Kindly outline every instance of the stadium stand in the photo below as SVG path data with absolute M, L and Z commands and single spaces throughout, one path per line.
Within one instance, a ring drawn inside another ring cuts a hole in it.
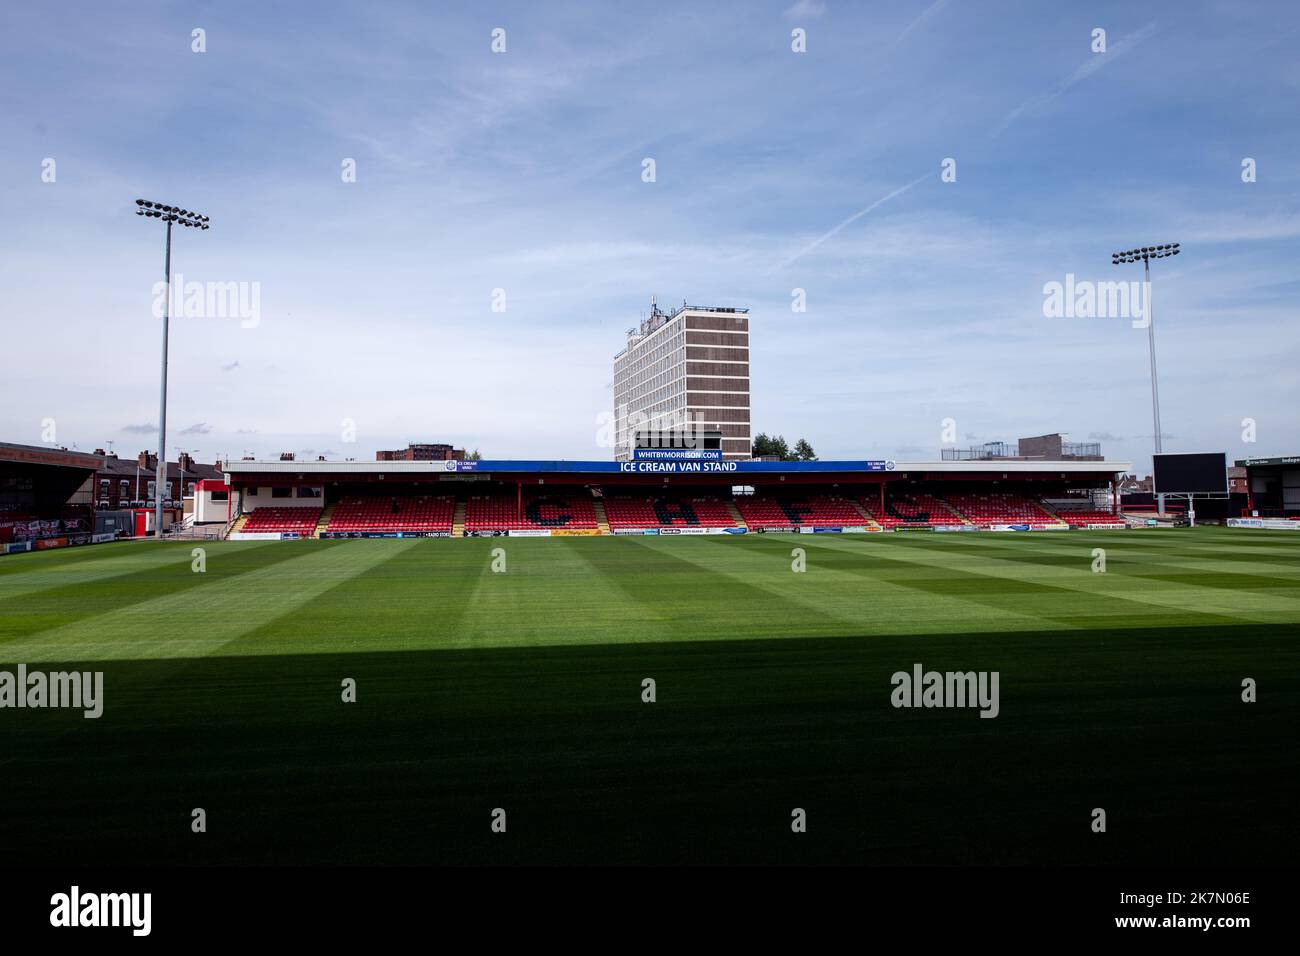
M 606 495 L 604 502 L 607 519 L 611 530 L 633 528 L 678 527 L 730 528 L 738 526 L 726 504 L 717 497 L 678 498 L 659 497 L 653 498 L 612 496 Z
M 1055 523 L 1059 520 L 1037 502 L 1024 495 L 1009 493 L 949 493 L 945 498 L 951 505 L 978 527 L 983 528 L 1005 524 L 1032 524 Z
M 0 509 L 0 545 L 11 541 L 24 540 L 42 537 L 42 532 L 41 522 L 33 515 L 24 511 Z
M 747 526 L 751 528 L 770 527 L 795 527 L 807 525 L 830 526 L 862 526 L 868 521 L 853 503 L 846 499 L 830 496 L 812 496 L 772 497 L 755 495 L 737 497 L 735 503 Z
M 297 507 L 263 507 L 255 510 L 249 514 L 241 529 L 245 532 L 258 533 L 266 532 L 297 533 L 305 536 L 313 534 L 321 512 L 321 508 Z
M 515 500 L 505 496 L 473 495 L 468 498 L 465 516 L 465 531 L 470 532 L 489 530 L 514 530 L 531 528 L 532 524 L 525 518 L 516 516 L 517 505 Z
M 938 498 L 928 493 L 916 492 L 910 493 L 890 493 L 882 510 L 878 499 L 864 498 L 859 501 L 872 517 L 883 528 L 891 530 L 903 527 L 929 527 L 936 524 L 947 525 L 961 524 L 963 519 Z
M 566 495 L 539 495 L 524 499 L 524 517 L 532 522 L 532 526 L 540 528 L 559 528 L 593 530 L 599 527 L 593 500 L 588 493 L 579 492 Z
M 524 498 L 522 509 L 513 495 L 471 495 L 467 502 L 464 527 L 467 532 L 483 531 L 564 529 L 583 530 L 598 530 L 598 523 L 590 494 L 582 491 L 572 493 L 532 494 Z
M 511 491 L 471 495 L 459 501 L 452 495 L 347 495 L 323 508 L 262 507 L 238 518 L 234 531 L 292 533 L 304 536 L 347 534 L 424 534 L 438 536 L 492 532 L 563 530 L 604 533 L 639 528 L 766 529 L 879 527 L 885 530 L 963 525 L 986 529 L 994 526 L 1027 524 L 1037 527 L 1124 527 L 1124 517 L 1101 509 L 1064 507 L 1059 513 L 1031 493 L 987 490 L 944 494 L 919 490 L 912 484 L 909 491 L 889 490 L 883 509 L 877 494 L 859 498 L 786 489 L 735 496 L 684 491 L 654 495 L 605 494 L 597 499 L 588 487 L 525 492 L 521 502 Z M 5 528 L 16 538 L 17 528 Z
M 1009 459 L 996 465 L 996 474 L 985 461 L 947 460 L 908 465 L 890 461 L 717 461 L 683 453 L 683 457 L 655 453 L 613 462 L 552 460 L 332 461 L 241 460 L 222 463 L 237 519 L 231 534 L 281 527 L 270 512 L 248 524 L 238 514 L 241 504 L 324 506 L 317 519 L 316 533 L 342 537 L 406 533 L 431 537 L 497 534 L 682 532 L 813 531 L 948 530 L 1027 525 L 1036 530 L 1066 529 L 1055 509 L 1074 510 L 1075 526 L 1098 526 L 1110 517 L 1095 513 L 1107 509 L 1116 495 L 1118 475 L 1127 474 L 1128 462 Z M 286 489 L 296 501 L 267 500 L 286 497 Z
M 1108 525 L 1121 526 L 1125 524 L 1123 517 L 1108 511 L 1073 509 L 1062 509 L 1057 512 L 1061 520 L 1065 521 L 1071 528 L 1093 525 Z
M 414 497 L 372 498 L 349 497 L 339 500 L 325 529 L 328 533 L 344 532 L 412 532 L 451 531 L 456 499 L 449 496 L 431 497 Z

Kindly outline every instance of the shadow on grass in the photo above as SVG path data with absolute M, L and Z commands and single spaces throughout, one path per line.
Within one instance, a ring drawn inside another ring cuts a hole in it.
M 1299 843 L 1294 815 L 1300 714 L 1300 654 L 1294 628 L 1247 626 L 1232 628 L 589 646 L 103 663 L 106 705 L 99 721 L 68 711 L 0 710 L 0 834 L 6 864 L 295 863 L 988 863 L 1167 864 L 1292 863 Z M 917 662 L 934 670 L 999 670 L 1002 715 L 990 721 L 973 710 L 896 710 L 889 705 L 890 675 Z M 1242 704 L 1239 684 L 1246 675 L 1260 682 L 1260 702 Z M 1108 833 L 1089 832 L 1093 807 L 1107 810 Z M 191 833 L 191 809 L 206 810 L 208 832 Z M 357 681 L 357 703 L 340 702 L 342 679 Z M 791 833 L 791 811 L 807 810 L 807 833 Z M 506 810 L 507 833 L 490 832 L 491 812 Z M 656 680 L 658 702 L 642 703 L 641 681 Z

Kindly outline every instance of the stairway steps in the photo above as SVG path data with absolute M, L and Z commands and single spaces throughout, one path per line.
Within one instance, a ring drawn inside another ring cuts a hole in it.
M 593 499 L 593 508 L 596 518 L 597 524 L 601 534 L 606 535 L 610 534 L 610 530 L 603 500 L 600 498 Z
M 878 530 L 882 529 L 879 523 L 872 517 L 871 513 L 858 502 L 850 499 L 850 503 L 858 513 L 862 515 L 865 526 Z
M 974 526 L 974 522 L 961 512 L 954 506 L 942 498 L 935 498 L 964 525 Z

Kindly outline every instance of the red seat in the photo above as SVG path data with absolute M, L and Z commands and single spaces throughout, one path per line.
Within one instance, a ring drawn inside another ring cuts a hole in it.
M 1063 509 L 1057 512 L 1061 518 L 1071 527 L 1078 527 L 1095 524 L 1125 525 L 1124 519 L 1120 515 L 1107 511 L 1092 509 L 1083 510 Z
M 723 501 L 714 497 L 686 497 L 682 498 L 662 497 L 657 499 L 638 497 L 607 497 L 605 501 L 606 514 L 611 529 L 626 528 L 692 527 L 711 528 L 729 528 L 738 526 L 734 517 Z M 657 500 L 661 507 L 658 511 L 655 506 Z
M 242 529 L 247 532 L 256 532 L 313 534 L 323 509 L 316 507 L 260 507 L 251 512 Z
M 348 497 L 340 500 L 335 507 L 326 530 L 331 533 L 340 532 L 400 533 L 448 532 L 452 529 L 456 500 L 450 496 L 413 496 L 380 498 Z
M 736 505 L 748 527 L 792 527 L 804 525 L 835 527 L 864 525 L 867 520 L 850 500 L 834 496 L 816 495 L 775 498 L 761 495 L 737 496 Z
M 882 528 L 891 529 L 910 527 L 926 528 L 935 525 L 959 525 L 962 519 L 951 511 L 946 505 L 932 494 L 920 492 L 896 492 L 891 490 L 887 492 L 886 507 L 882 508 L 878 497 L 864 497 L 859 501 Z
M 953 493 L 946 496 L 948 502 L 976 525 L 983 528 L 1003 524 L 1034 524 L 1055 523 L 1057 519 L 1037 502 L 1024 495 L 1002 492 L 988 493 Z
M 547 493 L 529 492 L 520 502 L 514 494 L 474 495 L 467 500 L 465 527 L 469 531 L 551 530 L 562 529 L 595 530 L 599 527 L 591 494 L 587 489 L 581 489 L 571 492 L 560 491 Z

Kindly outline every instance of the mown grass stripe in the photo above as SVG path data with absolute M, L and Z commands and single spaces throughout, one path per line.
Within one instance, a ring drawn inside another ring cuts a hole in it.
M 124 542 L 72 550 L 8 556 L 0 562 L 0 569 L 8 573 L 0 574 L 0 604 L 34 593 L 64 587 L 80 588 L 86 585 L 146 572 L 175 563 L 188 563 L 191 548 L 172 544 L 138 543 Z M 220 545 L 226 551 L 261 549 L 278 542 L 233 542 Z M 43 560 L 48 557 L 56 559 L 51 561 Z
M 682 556 L 704 567 L 716 561 L 727 575 L 751 582 L 780 598 L 840 622 L 835 630 L 842 634 L 876 634 L 928 631 L 959 620 L 966 629 L 986 627 L 1008 630 L 1042 627 L 1041 619 L 1009 607 L 977 607 L 960 596 L 934 589 L 919 598 L 910 582 L 887 580 L 878 562 L 860 571 L 853 566 L 859 561 L 873 561 L 879 557 L 864 550 L 868 546 L 861 542 L 836 550 L 853 551 L 854 561 L 844 567 L 830 566 L 814 557 L 826 536 L 788 536 L 771 555 L 757 555 L 748 550 L 723 553 L 707 546 Z M 820 633 L 807 627 L 799 615 L 784 614 L 784 636 L 807 636 Z M 802 548 L 808 557 L 807 571 L 793 572 L 794 549 Z M 726 539 L 712 539 L 717 548 L 730 548 Z
M 1178 620 L 1205 623 L 1207 618 L 1218 618 L 1229 624 L 1241 619 L 1265 623 L 1294 620 L 1300 612 L 1300 602 L 1266 593 L 1207 589 L 1194 584 L 1180 585 L 1124 573 L 1122 564 L 1111 563 L 1111 554 L 1107 551 L 1107 572 L 1093 574 L 1091 549 L 1080 548 L 1077 568 L 1064 568 L 1045 562 L 1036 565 L 985 555 L 977 562 L 936 542 L 932 545 L 889 550 L 888 556 L 896 561 L 945 569 L 951 572 L 967 572 L 991 579 L 1010 580 L 1054 586 L 1094 598 L 1109 598 L 1157 608 Z M 826 547 L 852 547 L 844 541 L 826 543 Z
M 348 542 L 292 542 L 280 546 L 301 549 L 291 560 L 257 567 L 229 578 L 212 580 L 196 587 L 183 589 L 11 641 L 1 646 L 4 657 L 15 662 L 156 659 L 206 656 L 217 651 L 241 635 L 307 604 L 325 591 L 386 557 L 387 551 L 348 549 Z M 219 551 L 209 554 L 209 563 L 221 560 Z M 272 644 L 260 651 L 274 654 L 280 649 Z M 403 549 L 414 546 L 415 542 L 396 544 Z
M 147 562 L 133 561 L 124 565 L 120 574 L 99 574 L 70 582 L 62 575 L 55 577 L 52 586 L 28 590 L 25 594 L 0 602 L 0 655 L 4 644 L 14 638 L 71 624 L 77 621 L 130 606 L 163 594 L 180 593 L 192 588 L 215 584 L 226 578 L 288 560 L 302 553 L 291 548 L 270 547 L 263 542 L 255 545 L 219 549 L 220 558 L 204 574 L 193 571 L 192 547 L 168 544 L 154 548 Z
M 394 649 L 422 648 L 458 632 L 466 610 L 465 591 L 479 577 L 479 568 L 457 547 L 460 543 L 380 540 L 346 541 L 345 546 L 369 551 L 373 560 L 361 572 L 337 582 L 303 606 L 293 609 L 290 617 L 276 615 L 239 637 L 222 651 L 228 655 L 272 645 L 281 653 L 316 653 L 322 649 L 356 651 L 371 650 L 377 642 Z M 463 542 L 477 552 L 479 542 Z M 378 595 L 382 595 L 382 609 L 377 608 Z

